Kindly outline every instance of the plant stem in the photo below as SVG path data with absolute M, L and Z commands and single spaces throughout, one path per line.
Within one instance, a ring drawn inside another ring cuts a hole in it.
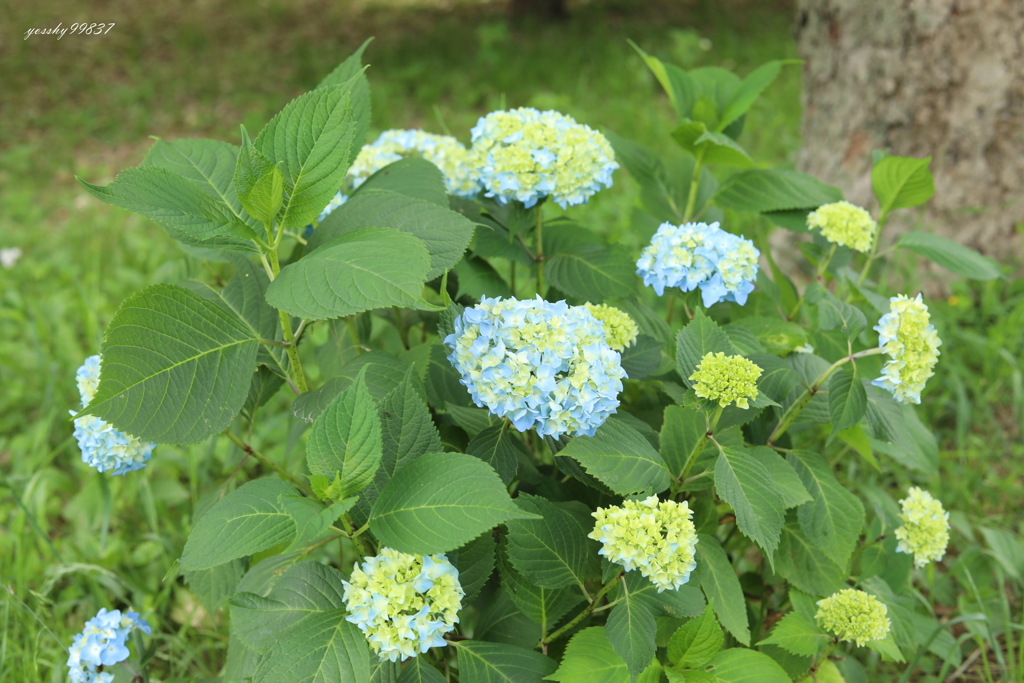
M 687 202 L 682 219 L 684 223 L 690 220 L 693 214 L 700 181 L 700 175 L 702 168 L 703 160 L 706 148 L 701 148 L 696 155 L 688 196 Z
M 696 461 L 699 455 L 704 449 L 711 438 L 723 413 L 724 408 L 719 406 L 708 422 L 708 425 L 705 434 L 688 456 L 681 473 L 679 477 L 680 486 L 686 480 Z
M 252 457 L 265 466 L 270 468 L 284 480 L 300 489 L 304 493 L 308 496 L 313 496 L 311 489 L 298 477 L 289 472 L 282 466 L 253 448 L 247 443 L 228 429 L 222 433 L 226 436 L 247 455 Z
M 815 281 L 820 281 L 836 251 L 837 245 L 833 243 L 831 249 L 817 267 L 815 277 Z M 800 297 L 793 309 L 787 317 L 787 320 L 792 320 L 799 311 L 805 299 L 807 289 Z
M 818 657 L 808 670 L 808 671 L 794 681 L 794 683 L 797 683 L 815 675 L 824 661 L 826 661 L 838 643 L 837 639 L 833 641 L 819 659 Z
M 617 575 L 602 587 L 595 595 L 589 604 L 578 614 L 571 620 L 560 628 L 541 640 L 535 647 L 545 649 L 547 645 L 570 630 L 592 612 L 604 596 L 618 581 L 623 576 L 623 572 L 620 571 Z
M 365 557 L 371 556 L 374 554 L 371 549 L 366 546 L 364 542 L 365 539 L 355 531 L 348 515 L 346 514 L 342 516 L 342 523 L 349 537 L 360 553 Z
M 834 363 L 819 376 L 811 386 L 807 388 L 804 392 L 786 411 L 767 440 L 767 445 L 772 446 L 789 427 L 837 368 L 848 362 L 867 356 L 883 353 L 883 348 L 877 347 L 845 356 Z
M 873 263 L 878 256 L 877 252 L 880 241 L 882 229 L 887 218 L 887 212 L 883 211 L 879 217 L 877 230 L 872 248 L 858 279 L 857 286 L 863 285 L 867 278 L 869 272 Z
M 308 391 L 306 379 L 301 363 L 297 346 L 293 341 L 294 340 L 290 317 L 286 312 L 279 310 L 279 316 L 285 343 L 289 344 L 287 352 L 294 376 L 295 384 L 301 393 Z M 280 273 L 279 259 L 276 246 L 268 252 L 272 274 L 271 281 Z
M 543 243 L 542 231 L 543 221 L 543 215 L 542 208 L 539 204 L 536 209 L 535 248 L 535 258 L 537 269 L 537 293 L 543 296 L 544 285 L 543 270 L 544 266 Z

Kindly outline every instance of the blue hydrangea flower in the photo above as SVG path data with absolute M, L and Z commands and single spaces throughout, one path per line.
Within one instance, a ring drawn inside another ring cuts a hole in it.
M 123 614 L 118 610 L 109 611 L 102 607 L 97 615 L 85 623 L 83 631 L 75 636 L 67 662 L 70 680 L 74 683 L 112 683 L 113 675 L 107 672 L 98 672 L 99 667 L 114 665 L 128 658 L 130 654 L 126 643 L 131 632 L 137 628 L 148 635 L 151 631 L 149 624 L 133 611 L 129 610 Z
M 141 441 L 136 437 L 117 430 L 112 425 L 93 415 L 87 415 L 74 420 L 75 427 L 74 434 L 82 453 L 82 461 L 102 472 L 110 472 L 114 476 L 141 469 L 150 459 L 156 444 Z M 83 408 L 89 404 L 94 396 L 98 386 L 100 369 L 100 356 L 96 355 L 88 358 L 75 374 Z M 77 411 L 69 411 L 72 416 Z
M 451 352 L 448 358 L 459 372 L 476 405 L 487 408 L 498 417 L 507 417 L 520 432 L 536 427 L 538 434 L 557 437 L 565 433 L 590 436 L 619 407 L 618 395 L 626 375 L 620 364 L 620 354 L 609 347 L 603 325 L 584 307 L 544 301 L 539 296 L 532 300 L 485 298 L 475 307 L 467 309 L 455 320 L 453 333 L 444 340 Z
M 637 273 L 643 278 L 645 285 L 651 286 L 660 297 L 668 287 L 677 287 L 686 293 L 700 287 L 705 308 L 725 300 L 744 305 L 753 289 L 758 269 L 759 252 L 751 241 L 722 230 L 719 223 L 689 223 L 677 226 L 666 222 L 659 227 L 649 246 L 644 249 L 637 263 Z
M 468 149 L 454 137 L 427 133 L 421 130 L 386 130 L 374 141 L 361 149 L 346 176 L 346 185 L 354 189 L 359 187 L 369 176 L 390 164 L 407 157 L 419 157 L 431 162 L 442 171 L 447 191 L 451 194 L 468 198 L 476 196 L 479 192 L 479 186 L 472 176 L 468 163 Z
M 344 596 L 349 614 L 345 618 L 361 630 L 381 661 L 400 661 L 427 652 L 430 648 L 446 646 L 444 635 L 454 630 L 464 592 L 459 581 L 459 572 L 443 554 L 419 556 L 404 553 L 388 548 L 382 548 L 380 555 L 364 558 L 364 563 L 355 565 L 348 581 L 343 581 Z
M 612 185 L 612 172 L 618 168 L 611 145 L 602 134 L 575 121 L 572 117 L 553 111 L 541 112 L 532 108 L 519 108 L 514 110 L 493 112 L 480 119 L 471 132 L 470 166 L 487 195 L 503 204 L 516 199 L 529 208 L 548 196 L 562 207 L 584 203 L 599 190 Z

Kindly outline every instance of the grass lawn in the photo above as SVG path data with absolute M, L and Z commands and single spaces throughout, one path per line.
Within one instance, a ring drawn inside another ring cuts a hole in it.
M 87 197 L 74 176 L 102 184 L 143 158 L 152 137 L 212 137 L 238 143 L 238 120 L 255 132 L 291 98 L 308 89 L 369 36 L 377 36 L 365 55 L 373 96 L 373 133 L 391 127 L 418 127 L 467 140 L 476 118 L 495 108 L 524 105 L 556 109 L 664 150 L 674 113 L 627 39 L 680 66 L 721 65 L 744 74 L 767 59 L 794 57 L 791 3 L 770 1 L 597 0 L 579 5 L 566 25 L 511 25 L 498 3 L 357 2 L 344 0 L 77 3 L 54 0 L 44 7 L 21 2 L 5 11 L 5 23 L 17 32 L 79 21 L 114 21 L 117 25 L 103 36 L 9 36 L 0 46 L 0 248 L 19 247 L 24 255 L 11 270 L 0 269 L 0 615 L 0 683 L 66 680 L 66 649 L 84 621 L 116 599 L 152 614 L 158 640 L 155 669 L 161 677 L 215 678 L 226 656 L 225 612 L 211 614 L 173 567 L 190 528 L 191 513 L 240 470 L 256 469 L 223 437 L 192 447 L 161 446 L 149 466 L 131 478 L 103 476 L 81 463 L 67 411 L 78 407 L 73 373 L 85 357 L 98 352 L 105 326 L 124 297 L 149 284 L 209 275 L 153 223 Z M 1020 429 L 1024 418 L 1024 286 L 1009 279 L 982 284 L 953 282 L 953 297 L 930 304 L 944 353 L 922 408 L 943 444 L 940 476 L 917 479 L 955 512 L 951 570 L 931 584 L 932 598 L 948 615 L 971 610 L 993 614 L 988 630 L 958 631 L 982 643 L 1000 642 L 1015 659 L 1014 640 L 999 639 L 1007 624 L 1019 624 L 1024 552 L 1013 535 L 1001 552 L 980 527 L 1016 530 L 1024 516 Z M 776 165 L 790 164 L 799 145 L 800 67 L 789 67 L 750 113 L 743 143 L 754 158 Z M 638 191 L 622 170 L 612 190 L 599 194 L 586 214 L 594 229 L 640 248 L 629 222 Z M 294 447 L 298 433 L 282 408 L 280 419 L 262 424 L 252 439 L 282 458 L 301 457 Z M 912 262 L 889 264 L 893 288 L 913 289 Z

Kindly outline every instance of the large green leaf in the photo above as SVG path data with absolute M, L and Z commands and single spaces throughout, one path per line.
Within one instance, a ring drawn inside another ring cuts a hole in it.
M 550 283 L 567 294 L 598 303 L 608 299 L 629 296 L 635 291 L 637 281 L 635 264 L 625 251 L 611 248 L 592 243 L 578 243 L 568 246 L 559 253 L 545 257 L 544 273 Z
M 887 156 L 873 166 L 871 176 L 874 193 L 879 202 L 881 215 L 884 216 L 893 210 L 921 205 L 930 199 L 935 192 L 934 181 L 929 168 L 931 157 L 920 159 L 907 157 Z
M 499 547 L 497 563 L 503 586 L 509 598 L 522 614 L 537 624 L 544 624 L 549 629 L 564 615 L 571 609 L 583 601 L 583 595 L 574 587 L 552 589 L 540 587 L 530 582 L 517 571 L 508 559 L 507 544 L 503 542 Z
M 196 138 L 192 139 L 185 138 L 172 141 L 157 140 L 151 148 L 140 166 L 151 166 L 166 169 L 190 180 L 206 193 L 230 208 L 233 215 L 238 221 L 246 223 L 255 230 L 260 225 L 244 212 L 233 181 L 239 150 L 231 144 L 217 140 Z
M 830 440 L 838 433 L 859 423 L 866 411 L 867 405 L 867 395 L 862 383 L 857 375 L 855 366 L 849 364 L 839 368 L 829 381 L 828 390 L 829 409 L 832 425 Z
M 558 455 L 571 457 L 577 461 L 591 474 L 617 493 L 624 495 L 644 491 L 660 492 L 668 488 L 671 482 L 669 473 L 662 458 L 641 433 L 620 420 L 609 420 L 597 429 L 593 437 L 574 437 L 565 448 L 560 451 Z
M 997 262 L 969 248 L 951 240 L 935 235 L 916 231 L 902 234 L 898 241 L 898 245 L 911 250 L 925 257 L 946 269 L 969 278 L 981 280 L 995 279 L 1001 276 L 1001 270 Z
M 539 517 L 535 519 L 510 520 L 506 523 L 508 530 L 508 542 L 507 551 L 509 559 L 518 572 L 535 585 L 548 588 L 558 588 L 575 585 L 586 593 L 584 584 L 591 554 L 596 550 L 586 536 L 589 531 L 578 517 L 562 507 L 543 498 L 522 493 L 516 501 L 521 509 Z
M 792 679 L 776 661 L 767 655 L 750 649 L 732 648 L 720 652 L 713 658 L 708 667 L 708 671 L 712 673 L 721 681 L 725 683 L 791 683 Z
M 556 663 L 546 656 L 530 650 L 509 645 L 475 640 L 453 642 L 458 652 L 460 683 L 539 683 L 556 669 Z
M 710 130 L 716 124 L 685 120 L 672 131 L 673 138 L 687 151 L 695 156 L 701 154 L 704 163 L 743 168 L 747 168 L 754 164 L 748 153 L 734 139 L 723 133 Z
M 522 612 L 512 600 L 506 587 L 502 585 L 494 594 L 482 611 L 474 629 L 474 637 L 479 640 L 504 643 L 529 649 L 534 647 L 541 637 L 541 627 L 539 622 L 534 622 Z
M 791 512 L 782 531 L 779 547 L 776 557 L 776 570 L 779 575 L 785 578 L 802 591 L 817 596 L 826 596 L 836 592 L 844 587 L 847 576 L 845 569 L 841 566 L 817 544 L 809 539 L 799 524 L 795 512 Z
M 372 190 L 383 190 L 400 194 L 412 198 L 426 201 L 447 208 L 450 204 L 444 181 L 444 176 L 437 166 L 422 158 L 410 157 L 400 159 L 384 167 L 367 178 L 359 187 L 353 196 Z
M 341 498 L 357 494 L 372 482 L 382 459 L 382 444 L 381 425 L 377 411 L 364 382 L 366 371 L 365 366 L 357 379 L 334 399 L 315 421 L 310 431 L 306 449 L 307 463 L 311 472 L 332 481 L 338 476 L 342 490 L 334 497 Z
M 464 545 L 457 550 L 452 560 L 459 573 L 459 581 L 465 593 L 462 604 L 472 604 L 479 592 L 487 582 L 494 571 L 496 559 L 496 544 L 493 535 L 485 532 L 475 539 Z
M 466 448 L 467 453 L 479 458 L 494 468 L 506 486 L 514 479 L 518 468 L 518 462 L 520 451 L 515 442 L 516 438 L 505 423 L 487 427 L 473 436 Z
M 379 494 L 371 509 L 370 529 L 382 544 L 408 553 L 429 554 L 452 550 L 496 525 L 511 519 L 534 518 L 532 514 L 523 512 L 513 503 L 496 472 L 476 457 L 455 453 L 432 453 L 415 459 L 398 472 Z
M 843 194 L 837 189 L 822 183 L 812 176 L 795 171 L 785 170 L 751 170 L 734 175 L 720 187 L 714 198 L 715 203 L 722 208 L 759 213 L 797 209 L 813 209 L 825 204 L 841 200 Z
M 454 266 L 461 258 L 473 235 L 475 225 L 463 215 L 427 200 L 411 197 L 394 191 L 373 189 L 365 190 L 360 189 L 352 198 L 325 218 L 311 237 L 308 248 L 313 250 L 347 233 L 365 228 L 386 227 L 407 233 L 421 240 L 429 254 L 430 260 L 426 279 L 433 279 Z
M 187 244 L 202 245 L 213 238 L 229 238 L 237 247 L 255 234 L 247 223 L 240 219 L 232 206 L 204 191 L 200 185 L 185 177 L 160 166 L 148 165 L 124 170 L 107 186 L 97 186 L 80 179 L 79 183 L 93 196 L 109 204 L 127 209 L 152 219 L 167 231 L 170 236 Z
M 688 387 L 692 385 L 689 378 L 696 370 L 705 354 L 722 352 L 728 355 L 737 355 L 736 351 L 725 332 L 711 319 L 703 313 L 701 309 L 697 309 L 693 319 L 678 333 L 676 354 L 677 368 L 681 377 Z
M 123 302 L 107 329 L 102 350 L 101 380 L 96 394 L 84 413 L 96 415 L 121 430 L 146 441 L 188 444 L 197 442 L 223 430 L 240 410 L 247 396 L 259 345 L 250 327 L 215 304 L 180 286 L 160 284 L 143 289 Z
M 629 683 L 630 675 L 626 664 L 615 651 L 603 627 L 588 627 L 579 632 L 570 640 L 558 669 L 545 679 L 562 683 Z
M 651 663 L 655 653 L 656 617 L 659 611 L 645 593 L 650 582 L 636 572 L 631 572 L 624 575 L 620 585 L 621 594 L 618 603 L 610 612 L 605 627 L 606 634 L 615 651 L 626 663 L 631 679 L 635 681 L 637 676 Z
M 446 683 L 447 679 L 433 666 L 422 657 L 417 656 L 411 659 L 402 671 L 398 678 L 397 683 Z
M 808 656 L 814 655 L 821 651 L 830 642 L 830 637 L 825 633 L 814 623 L 797 612 L 791 612 L 776 624 L 767 638 L 760 641 L 759 645 L 774 644 L 795 655 Z
M 304 94 L 293 100 L 265 126 L 252 144 L 279 168 L 284 177 L 285 199 L 280 218 L 283 227 L 300 228 L 312 222 L 335 195 L 346 173 L 355 140 L 356 128 L 351 99 L 353 79 L 344 84 L 322 87 Z
M 671 102 L 676 109 L 678 114 L 683 117 L 689 116 L 691 110 L 701 91 L 701 86 L 686 72 L 681 69 L 670 64 L 665 64 L 656 57 L 649 55 L 633 42 L 628 41 L 641 57 L 668 95 Z
M 792 508 L 811 501 L 811 497 L 792 465 L 778 453 L 770 448 L 762 446 L 756 446 L 745 449 L 746 453 L 758 460 L 768 471 L 774 484 L 781 494 L 781 499 L 785 508 Z
M 365 142 L 371 118 L 371 101 L 369 85 L 362 66 L 361 59 L 364 51 L 373 38 L 371 37 L 364 41 L 360 47 L 321 81 L 317 87 L 321 88 L 334 85 L 347 85 L 351 80 L 351 94 L 350 99 L 352 110 L 352 145 L 346 167 L 352 162 Z
M 746 604 L 738 578 L 733 567 L 717 539 L 712 536 L 701 534 L 695 548 L 697 555 L 697 568 L 701 586 L 710 603 L 713 602 L 714 610 L 723 626 L 740 642 L 746 645 L 750 643 L 750 634 L 746 610 Z
M 265 228 L 273 225 L 283 204 L 284 178 L 279 168 L 254 147 L 243 125 L 242 132 L 243 139 L 234 175 L 234 186 L 241 204 L 250 216 L 263 223 Z
M 724 634 L 714 615 L 712 605 L 709 604 L 701 616 L 682 625 L 672 636 L 668 644 L 667 653 L 670 661 L 679 668 L 698 668 L 707 664 L 724 645 Z
M 360 374 L 365 366 L 366 372 L 364 379 L 369 392 L 375 403 L 379 405 L 402 381 L 411 366 L 386 351 L 370 351 L 357 356 L 343 365 L 338 375 L 329 379 L 318 389 L 304 393 L 295 399 L 292 412 L 300 419 L 307 421 L 314 421 L 338 394 L 348 388 Z
M 245 571 L 245 564 L 241 559 L 237 559 L 205 570 L 183 572 L 185 581 L 210 615 L 214 615 L 228 597 L 235 593 L 238 583 Z
M 734 508 L 740 530 L 762 548 L 770 564 L 774 564 L 773 556 L 779 542 L 779 537 L 784 521 L 784 506 L 781 493 L 774 483 L 768 469 L 755 457 L 741 450 L 723 448 L 715 467 L 715 482 L 719 495 Z
M 333 568 L 316 562 L 306 561 L 293 565 L 282 574 L 267 596 L 241 591 L 231 598 L 231 614 L 232 634 L 238 636 L 246 646 L 261 654 L 271 649 L 282 632 L 322 612 L 344 608 L 345 604 L 341 574 Z
M 345 621 L 346 611 L 341 609 L 322 612 L 300 622 L 294 627 L 280 634 L 274 647 L 262 657 L 252 679 L 253 683 L 322 683 L 335 682 L 354 683 L 370 680 L 369 650 L 365 637 L 355 625 Z
M 279 500 L 280 495 L 295 495 L 295 491 L 287 484 L 276 478 L 266 478 L 248 482 L 226 496 L 203 515 L 189 535 L 180 562 L 183 569 L 193 571 L 210 568 L 260 551 L 291 539 L 296 533 L 295 523 Z
M 285 267 L 267 290 L 266 299 L 271 305 L 294 316 L 316 320 L 341 317 L 368 310 L 393 306 L 423 309 L 433 309 L 421 297 L 431 258 L 421 241 L 409 234 L 390 228 L 365 228 L 346 233 L 308 254 L 300 260 Z
M 673 475 L 678 476 L 682 471 L 688 459 L 707 432 L 708 420 L 704 413 L 690 407 L 675 405 L 669 405 L 664 411 L 662 428 L 660 434 L 661 455 Z
M 760 94 L 775 80 L 783 65 L 796 62 L 793 60 L 772 60 L 762 65 L 746 76 L 722 110 L 718 130 L 723 130 L 746 113 Z
M 881 388 L 871 385 L 866 378 L 862 379 L 868 400 L 866 414 L 866 421 L 873 436 L 880 441 L 893 444 L 896 448 L 885 451 L 898 459 L 902 465 L 934 474 L 938 470 L 938 446 L 933 432 L 921 423 L 912 406 L 896 402 L 892 395 Z

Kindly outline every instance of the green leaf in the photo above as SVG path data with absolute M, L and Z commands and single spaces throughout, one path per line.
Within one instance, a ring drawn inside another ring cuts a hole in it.
M 111 205 L 124 208 L 154 220 L 172 237 L 187 244 L 200 245 L 214 238 L 231 238 L 238 248 L 238 238 L 247 239 L 255 235 L 251 227 L 236 215 L 232 206 L 212 197 L 193 181 L 163 167 L 149 165 L 124 170 L 107 186 L 93 185 L 79 178 L 79 183 L 93 196 Z
M 915 231 L 902 234 L 897 244 L 921 255 L 950 271 L 972 279 L 985 280 L 999 278 L 1002 274 L 997 262 L 961 244 L 937 235 Z
M 577 633 L 569 642 L 557 671 L 543 679 L 563 683 L 629 683 L 630 677 L 626 664 L 615 651 L 603 627 L 589 627 Z
M 239 581 L 245 572 L 245 564 L 241 558 L 203 570 L 183 572 L 184 578 L 190 589 L 199 599 L 203 606 L 210 615 L 215 615 L 225 600 L 235 592 Z
M 466 448 L 468 454 L 479 458 L 490 465 L 498 474 L 506 487 L 514 479 L 518 468 L 519 449 L 515 442 L 516 437 L 507 429 L 505 424 L 498 424 L 484 429 L 473 437 Z
M 509 590 L 502 585 L 483 609 L 474 629 L 474 639 L 492 642 L 498 642 L 532 649 L 541 637 L 541 628 L 539 622 L 534 622 L 520 611 L 509 595 Z
M 492 468 L 475 457 L 456 453 L 434 453 L 424 455 L 412 461 L 396 474 L 380 493 L 371 510 L 370 529 L 382 544 L 407 553 L 428 554 L 445 552 L 456 548 L 496 525 L 511 519 L 534 518 L 532 514 L 521 512 L 511 500 L 500 479 Z
M 762 65 L 749 74 L 742 82 L 723 109 L 717 130 L 723 130 L 747 112 L 761 93 L 775 80 L 783 65 L 796 62 L 794 60 L 772 60 Z
M 738 355 L 736 351 L 725 332 L 719 327 L 717 323 L 705 315 L 701 309 L 697 309 L 693 319 L 678 333 L 676 356 L 678 372 L 688 387 L 693 387 L 689 377 L 695 372 L 705 354 L 722 352 L 728 355 Z
M 449 200 L 442 173 L 438 167 L 424 159 L 410 156 L 391 163 L 368 177 L 359 187 L 354 195 L 372 190 L 382 190 L 397 193 L 415 199 L 423 200 L 446 208 L 449 207 Z
M 425 658 L 417 656 L 412 658 L 405 667 L 398 678 L 397 683 L 446 683 L 447 679 L 434 667 L 426 662 Z
M 750 649 L 732 648 L 720 652 L 713 658 L 708 667 L 708 671 L 713 674 L 721 681 L 725 683 L 791 683 L 791 679 L 780 665 L 767 655 Z
M 339 477 L 331 487 L 338 491 L 330 491 L 334 496 L 319 495 L 316 482 L 320 477 L 313 476 L 314 493 L 323 500 L 335 499 L 327 508 L 312 499 L 293 495 L 283 495 L 279 498 L 283 506 L 293 518 L 296 526 L 296 537 L 284 552 L 289 552 L 307 547 L 322 539 L 331 525 L 354 506 L 357 500 L 355 496 L 341 498 L 341 483 Z
M 640 56 L 669 96 L 670 101 L 682 117 L 688 116 L 695 103 L 700 91 L 700 86 L 684 71 L 672 65 L 665 64 L 656 57 L 649 55 L 631 40 L 627 40 Z
M 458 549 L 452 562 L 459 571 L 459 581 L 465 593 L 463 604 L 471 604 L 489 579 L 495 568 L 496 552 L 496 545 L 493 535 L 486 532 Z
M 811 496 L 793 467 L 787 460 L 770 448 L 761 445 L 745 449 L 746 453 L 758 460 L 770 473 L 772 481 L 781 494 L 783 505 L 787 508 L 799 506 L 812 500 Z
M 400 662 L 392 662 L 388 660 L 380 661 L 374 661 L 371 656 L 371 673 L 369 683 L 399 683 L 399 679 L 402 669 Z
M 871 385 L 865 377 L 864 383 L 868 401 L 866 415 L 866 420 L 873 436 L 880 441 L 893 444 L 895 448 L 884 451 L 898 458 L 901 463 L 907 467 L 931 473 L 937 472 L 938 462 L 938 447 L 933 433 L 921 423 L 912 406 L 896 402 L 892 395 L 881 388 Z
M 508 298 L 514 295 L 509 286 L 498 272 L 485 260 L 476 256 L 470 256 L 462 259 L 455 267 L 454 272 L 458 280 L 458 288 L 455 298 L 458 299 L 464 296 L 470 296 L 473 300 L 478 300 L 483 297 L 497 297 Z
M 823 650 L 830 641 L 830 637 L 814 624 L 798 612 L 791 612 L 776 624 L 767 638 L 760 641 L 759 645 L 772 644 L 776 645 L 795 655 L 812 656 Z
M 374 39 L 371 37 L 363 42 L 361 46 L 318 84 L 317 88 L 322 88 L 334 85 L 345 85 L 351 83 L 352 131 L 352 144 L 346 167 L 351 164 L 366 140 L 371 117 L 371 101 L 369 85 L 361 61 L 362 55 L 368 45 Z
M 799 589 L 815 596 L 823 596 L 830 595 L 845 587 L 847 572 L 832 557 L 824 552 L 819 545 L 809 539 L 796 521 L 797 514 L 790 513 L 782 532 L 778 551 L 776 555 L 776 572 Z
M 284 179 L 285 200 L 279 222 L 286 228 L 301 228 L 312 222 L 335 195 L 345 176 L 353 148 L 359 146 L 355 141 L 356 128 L 351 99 L 354 80 L 342 85 L 334 85 L 316 89 L 294 99 L 264 127 L 254 142 L 255 147 L 282 171 Z
M 701 586 L 721 623 L 737 640 L 745 645 L 750 645 L 750 634 L 746 611 L 746 604 L 738 578 L 733 567 L 717 539 L 712 536 L 701 534 L 695 548 L 698 556 L 697 565 Z
M 522 614 L 537 624 L 546 624 L 549 628 L 571 609 L 582 602 L 584 598 L 576 588 L 567 588 L 550 589 L 537 586 L 531 583 L 516 570 L 508 558 L 507 545 L 504 541 L 499 546 L 497 563 L 503 586 L 511 600 Z
M 371 483 L 382 460 L 382 439 L 380 422 L 377 411 L 364 382 L 366 371 L 365 366 L 354 382 L 334 399 L 320 415 L 311 428 L 306 450 L 308 468 L 312 473 L 332 479 L 340 473 L 341 493 L 336 497 L 347 497 L 358 493 Z
M 246 646 L 261 654 L 273 648 L 282 632 L 326 611 L 345 608 L 342 575 L 331 567 L 315 562 L 308 561 L 296 564 L 284 571 L 267 596 L 262 596 L 248 592 L 239 592 L 231 598 L 231 613 L 232 633 L 238 636 Z
M 838 368 L 830 380 L 828 385 L 829 409 L 832 425 L 830 440 L 839 432 L 851 427 L 860 422 L 866 412 L 867 400 L 866 392 L 863 385 L 857 376 L 855 366 L 848 364 Z
M 180 562 L 183 569 L 193 571 L 210 568 L 290 540 L 296 533 L 295 523 L 279 500 L 279 496 L 296 494 L 292 487 L 277 478 L 266 478 L 248 482 L 223 498 L 202 517 L 189 535 Z
M 599 303 L 609 299 L 632 295 L 635 290 L 637 281 L 635 264 L 625 251 L 612 249 L 598 244 L 584 242 L 570 245 L 558 254 L 545 257 L 544 274 L 549 283 L 569 295 L 585 299 L 593 303 Z
M 686 623 L 674 633 L 669 643 L 667 653 L 670 661 L 678 668 L 699 668 L 707 664 L 724 645 L 724 634 L 714 615 L 712 604 L 709 604 L 701 616 Z
M 536 515 L 535 519 L 515 519 L 507 521 L 508 535 L 507 556 L 517 571 L 533 584 L 547 588 L 557 588 L 576 585 L 586 594 L 584 583 L 593 548 L 587 537 L 589 531 L 578 517 L 562 507 L 543 498 L 521 493 L 515 501 L 523 511 Z
M 840 327 L 842 332 L 852 340 L 858 336 L 867 326 L 867 321 L 864 313 L 857 308 L 841 300 L 822 286 L 817 282 L 811 284 L 806 291 L 807 302 L 817 306 L 819 326 L 822 330 L 830 330 Z
M 157 140 L 140 166 L 152 166 L 170 171 L 191 181 L 212 198 L 229 207 L 233 216 L 239 221 L 254 229 L 259 226 L 254 219 L 244 214 L 233 180 L 239 149 L 228 143 L 219 140 L 186 138 L 172 141 Z M 249 250 L 255 246 L 247 241 L 237 240 Z
M 681 473 L 687 460 L 707 432 L 708 423 L 706 415 L 691 407 L 672 405 L 665 407 L 662 428 L 660 434 L 661 454 L 671 473 L 677 475 Z
M 451 412 L 453 407 L 461 407 L 474 410 L 473 401 L 466 387 L 460 381 L 461 376 L 448 359 L 449 348 L 440 342 L 430 348 L 429 363 L 426 379 L 426 391 L 432 405 Z
M 106 330 L 102 352 L 101 380 L 95 396 L 82 414 L 92 414 L 141 439 L 159 443 L 195 443 L 223 430 L 238 413 L 247 397 L 259 345 L 250 328 L 215 304 L 182 287 L 160 284 L 141 290 L 123 302 Z
M 760 213 L 798 209 L 814 209 L 824 204 L 842 200 L 842 194 L 838 189 L 822 183 L 812 176 L 795 171 L 783 170 L 751 170 L 736 174 L 720 187 L 714 198 L 715 203 L 722 208 Z
M 784 520 L 784 507 L 781 493 L 772 480 L 771 474 L 758 458 L 752 456 L 741 450 L 723 448 L 715 467 L 715 482 L 719 495 L 732 506 L 736 514 L 738 526 L 745 535 L 755 541 L 765 552 L 765 557 L 774 565 L 773 555 L 777 547 Z
M 458 653 L 460 683 L 539 683 L 556 669 L 556 663 L 546 656 L 530 650 L 509 645 L 472 640 L 466 641 L 453 641 Z
M 653 609 L 650 599 L 635 589 L 644 591 L 651 583 L 643 577 L 632 577 L 626 581 L 627 573 L 620 583 L 621 599 L 609 614 L 605 627 L 606 634 L 615 651 L 626 664 L 632 681 L 654 660 L 656 647 L 655 643 L 657 610 Z
M 407 233 L 421 240 L 430 257 L 426 280 L 434 279 L 455 266 L 462 256 L 473 235 L 474 224 L 461 214 L 429 201 L 414 198 L 388 190 L 360 190 L 351 199 L 331 213 L 317 228 L 311 237 L 307 249 L 313 250 L 348 233 L 366 228 L 387 227 Z
M 640 333 L 633 345 L 620 352 L 622 368 L 630 379 L 642 379 L 656 372 L 661 364 L 663 344 L 653 337 Z
M 705 129 L 691 144 L 695 150 L 704 149 L 703 163 L 722 165 L 741 168 L 746 168 L 753 165 L 753 161 L 745 150 L 729 136 L 723 133 Z M 674 137 L 680 141 L 680 136 L 676 135 L 674 130 Z
M 255 219 L 266 224 L 272 224 L 283 205 L 284 178 L 280 170 L 252 144 L 244 127 L 242 131 L 243 140 L 234 175 L 233 183 L 239 199 L 246 212 Z
M 617 161 L 627 169 L 643 190 L 660 198 L 671 198 L 675 193 L 666 166 L 659 156 L 648 147 L 630 139 L 622 137 L 606 129 L 604 133 L 613 147 Z M 679 218 L 669 206 L 666 216 L 662 211 L 659 217 L 670 218 Z
M 640 432 L 618 420 L 608 420 L 597 429 L 593 437 L 575 436 L 558 455 L 571 457 L 576 460 L 591 474 L 617 493 L 624 495 L 644 491 L 661 492 L 668 488 L 671 482 L 669 473 L 661 457 Z
M 873 191 L 880 204 L 880 217 L 884 217 L 893 210 L 921 205 L 929 200 L 935 192 L 934 181 L 929 168 L 931 157 L 920 159 L 907 157 L 887 156 L 873 166 L 871 177 Z
M 366 366 L 365 382 L 372 398 L 379 405 L 403 380 L 410 366 L 390 353 L 383 351 L 370 351 L 357 356 L 342 367 L 339 375 L 328 380 L 319 389 L 304 393 L 294 400 L 293 411 L 297 418 L 307 421 L 314 421 L 338 394 L 348 388 Z
M 280 634 L 275 646 L 262 657 L 252 679 L 253 683 L 321 683 L 325 681 L 367 681 L 370 677 L 369 649 L 364 636 L 355 625 L 345 621 L 345 610 L 338 609 L 319 613 L 301 622 L 291 629 Z
M 300 260 L 285 267 L 267 290 L 267 301 L 273 306 L 294 316 L 314 320 L 342 317 L 367 310 L 395 306 L 427 310 L 435 308 L 422 299 L 423 284 L 427 279 L 430 258 L 422 242 L 411 235 L 389 228 L 366 228 L 349 232 L 313 251 Z

